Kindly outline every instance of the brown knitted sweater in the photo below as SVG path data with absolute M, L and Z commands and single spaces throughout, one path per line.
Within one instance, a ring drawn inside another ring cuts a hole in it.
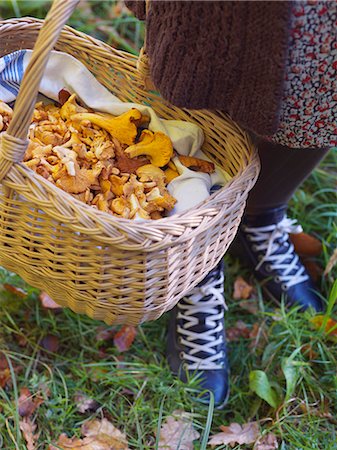
M 232 118 L 243 126 L 261 135 L 272 135 L 277 129 L 284 80 L 285 60 L 287 54 L 291 1 L 189 1 L 151 0 L 149 13 L 147 19 L 147 50 L 150 60 L 151 77 L 162 96 L 177 106 L 195 109 L 205 108 L 222 110 L 230 114 Z M 140 0 L 135 1 L 127 0 L 126 4 L 141 19 L 145 19 L 145 3 Z

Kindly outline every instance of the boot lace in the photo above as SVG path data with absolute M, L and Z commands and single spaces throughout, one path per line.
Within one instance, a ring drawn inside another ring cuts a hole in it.
M 300 263 L 298 255 L 295 253 L 293 245 L 289 240 L 289 233 L 297 234 L 303 231 L 302 227 L 294 220 L 285 217 L 279 223 L 261 227 L 244 227 L 245 232 L 249 234 L 249 239 L 255 244 L 252 250 L 265 253 L 264 256 L 260 256 L 260 260 L 255 269 L 258 270 L 263 264 L 267 263 L 266 270 L 270 272 L 274 270 L 281 274 L 274 278 L 276 282 L 282 283 L 281 287 L 285 292 L 291 287 L 306 281 L 309 277 L 305 272 L 304 266 Z M 279 254 L 280 246 L 283 246 L 285 251 Z
M 180 336 L 180 343 L 185 346 L 186 351 L 182 353 L 181 358 L 185 360 L 185 368 L 189 370 L 214 370 L 222 368 L 224 352 L 216 350 L 218 346 L 224 342 L 224 309 L 227 309 L 221 289 L 224 279 L 223 273 L 220 273 L 219 277 L 207 283 L 206 285 L 192 289 L 184 300 L 178 304 L 179 311 L 177 318 L 183 320 L 183 326 L 178 325 L 177 331 Z M 200 320 L 197 314 L 203 314 L 205 323 L 207 330 L 200 332 L 193 331 L 191 328 L 200 325 Z M 198 355 L 201 351 L 202 355 Z

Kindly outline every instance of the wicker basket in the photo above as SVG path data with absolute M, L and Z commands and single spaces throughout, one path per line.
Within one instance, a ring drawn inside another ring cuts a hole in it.
M 0 152 L 0 257 L 0 265 L 17 273 L 30 284 L 44 290 L 58 303 L 75 311 L 106 322 L 135 324 L 155 319 L 172 307 L 218 263 L 235 236 L 244 208 L 247 195 L 257 177 L 259 166 L 257 154 L 248 136 L 224 114 L 202 110 L 192 111 L 177 108 L 167 103 L 156 92 L 146 92 L 143 79 L 137 70 L 137 58 L 127 53 L 116 50 L 101 42 L 63 25 L 78 2 L 71 0 L 57 0 L 53 5 L 45 21 L 29 18 L 0 21 L 0 46 L 1 56 L 20 49 L 36 47 L 23 80 L 10 127 L 2 136 Z M 191 121 L 203 129 L 206 139 L 203 150 L 212 160 L 225 168 L 233 177 L 232 181 L 196 208 L 164 219 L 143 223 L 116 218 L 78 201 L 29 169 L 21 162 L 27 145 L 27 133 L 39 85 L 49 53 L 52 48 L 72 55 L 84 64 L 106 88 L 122 100 L 149 104 L 161 118 Z

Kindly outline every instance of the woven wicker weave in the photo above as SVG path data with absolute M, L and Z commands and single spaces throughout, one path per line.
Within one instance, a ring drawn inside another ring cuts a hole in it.
M 124 52 L 118 51 L 99 41 L 63 25 L 77 2 L 72 0 L 58 0 L 53 6 L 42 29 L 43 21 L 29 18 L 0 21 L 0 56 L 25 48 L 35 48 L 33 56 L 25 75 L 15 107 L 14 116 L 7 132 L 2 135 L 0 153 L 0 257 L 0 265 L 17 273 L 30 284 L 44 290 L 59 304 L 109 323 L 126 323 L 133 324 L 158 318 L 162 313 L 173 307 L 182 296 L 202 279 L 206 272 L 213 268 L 223 255 L 234 237 L 242 215 L 247 195 L 255 182 L 259 167 L 256 152 L 246 134 L 225 115 L 215 112 L 182 110 L 167 103 L 155 92 L 146 92 L 142 78 L 137 70 L 137 57 Z M 72 55 L 84 64 L 106 88 L 122 100 L 148 104 L 163 118 L 190 121 L 200 126 L 207 137 L 203 151 L 234 176 L 231 182 L 193 210 L 148 223 L 139 223 L 114 217 L 78 201 L 29 169 L 21 162 L 27 145 L 26 139 L 38 88 L 48 54 L 52 48 Z

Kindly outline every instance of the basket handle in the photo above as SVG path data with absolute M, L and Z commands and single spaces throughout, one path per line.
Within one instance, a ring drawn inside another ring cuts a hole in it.
M 0 163 L 0 182 L 6 175 L 14 163 L 22 161 L 29 142 L 27 137 L 36 101 L 41 80 L 51 52 L 60 34 L 63 27 L 80 0 L 54 0 L 41 29 L 35 44 L 31 58 L 25 72 L 15 104 L 12 120 L 6 132 L 1 134 Z

